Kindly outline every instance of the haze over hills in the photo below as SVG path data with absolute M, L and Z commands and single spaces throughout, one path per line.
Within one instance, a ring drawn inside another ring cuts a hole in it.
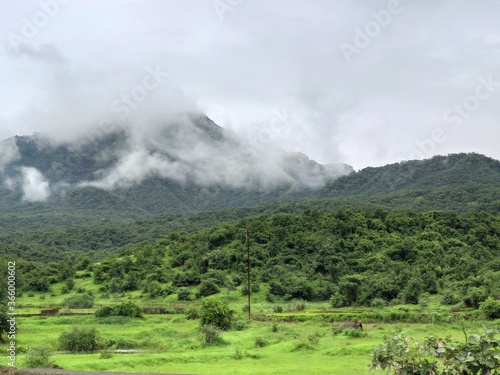
M 109 212 L 120 218 L 137 218 L 157 214 L 167 214 L 219 209 L 260 204 L 283 198 L 295 199 L 304 197 L 324 185 L 327 181 L 352 172 L 352 168 L 344 164 L 322 165 L 302 154 L 285 152 L 267 145 L 251 144 L 240 139 L 218 126 L 205 115 L 186 114 L 168 122 L 152 126 L 141 132 L 134 128 L 119 128 L 98 132 L 74 142 L 60 142 L 40 134 L 29 136 L 16 136 L 0 143 L 0 206 L 4 215 L 25 213 L 29 215 L 54 212 L 79 213 L 97 216 L 109 216 Z

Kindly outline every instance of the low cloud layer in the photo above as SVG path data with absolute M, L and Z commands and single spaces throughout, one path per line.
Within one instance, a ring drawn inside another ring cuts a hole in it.
M 228 6 L 217 10 L 212 1 L 192 0 L 173 4 L 165 1 L 98 2 L 94 0 L 74 0 L 59 3 L 59 8 L 47 17 L 47 25 L 32 27 L 27 36 L 26 22 L 36 23 L 34 17 L 44 12 L 42 2 L 7 2 L 0 13 L 0 29 L 6 52 L 0 56 L 3 89 L 0 95 L 0 139 L 37 132 L 49 133 L 58 142 L 81 140 L 98 136 L 91 129 L 107 133 L 114 124 L 131 126 L 138 134 L 164 115 L 170 119 L 180 109 L 205 113 L 226 129 L 251 136 L 266 131 L 276 111 L 286 108 L 295 118 L 270 135 L 286 151 L 299 151 L 323 163 L 345 162 L 359 168 L 453 152 L 479 152 L 500 159 L 498 118 L 500 114 L 499 98 L 500 4 L 497 0 L 415 1 L 360 0 L 344 1 L 319 0 L 223 1 Z M 476 104 L 472 98 L 481 79 L 491 77 L 496 86 L 490 97 Z M 444 115 L 457 105 L 468 106 L 461 128 L 454 128 Z M 18 35 L 22 43 L 12 45 L 12 34 Z M 436 131 L 446 134 L 437 141 L 432 138 Z
M 21 167 L 20 170 L 22 174 L 22 180 L 23 200 L 30 202 L 42 202 L 46 200 L 50 197 L 50 186 L 49 182 L 45 179 L 41 172 L 35 168 L 31 167 Z
M 2 172 L 5 167 L 10 163 L 15 160 L 20 156 L 19 151 L 14 138 L 10 138 L 5 140 L 0 143 L 0 172 Z

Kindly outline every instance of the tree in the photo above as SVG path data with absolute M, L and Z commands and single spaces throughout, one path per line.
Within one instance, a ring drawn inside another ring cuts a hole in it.
M 233 314 L 233 311 L 229 309 L 228 304 L 220 300 L 216 299 L 210 299 L 203 302 L 199 312 L 200 321 L 202 326 L 212 325 L 222 330 L 226 330 L 230 327 Z

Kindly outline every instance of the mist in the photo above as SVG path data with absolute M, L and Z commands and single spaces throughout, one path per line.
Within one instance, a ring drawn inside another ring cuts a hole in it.
M 23 200 L 30 202 L 42 202 L 46 200 L 50 197 L 50 184 L 45 178 L 40 171 L 35 168 L 29 167 L 21 167 L 20 170 L 22 174 L 22 180 Z

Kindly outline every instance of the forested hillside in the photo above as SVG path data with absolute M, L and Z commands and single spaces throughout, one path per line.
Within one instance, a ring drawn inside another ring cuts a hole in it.
M 82 256 L 75 267 L 92 271 L 94 282 L 100 285 L 103 294 L 142 290 L 145 296 L 152 295 L 159 296 L 177 293 L 180 288 L 189 288 L 199 296 L 216 293 L 223 288 L 243 287 L 246 273 L 246 227 L 250 229 L 252 278 L 253 289 L 268 288 L 268 298 L 316 300 L 329 300 L 336 306 L 368 304 L 377 297 L 389 302 L 393 300 L 415 304 L 422 293 L 442 293 L 450 304 L 462 301 L 468 306 L 475 307 L 488 296 L 500 297 L 500 218 L 488 214 L 441 212 L 414 213 L 405 211 L 363 210 L 345 207 L 329 213 L 311 209 L 301 214 L 262 215 L 230 224 L 220 224 L 212 228 L 190 234 L 183 232 L 161 237 L 153 244 L 145 242 L 135 246 L 123 247 L 121 257 L 111 257 L 96 264 Z M 31 270 L 24 274 L 22 282 L 26 289 L 36 288 L 40 280 L 45 279 L 45 288 L 52 282 L 59 282 L 73 277 L 76 269 L 67 262 L 61 266 L 36 264 L 20 261 L 19 269 Z
M 355 197 L 363 201 L 390 208 L 402 208 L 418 210 L 484 211 L 494 214 L 500 213 L 500 162 L 482 155 L 472 153 L 470 154 L 453 154 L 446 156 L 436 156 L 430 159 L 419 161 L 407 161 L 376 168 L 366 168 L 360 171 L 340 178 L 327 184 L 323 189 L 313 195 L 319 197 L 347 197 L 351 199 Z
M 282 199 L 302 199 L 324 185 L 327 180 L 352 172 L 352 168 L 344 164 L 321 165 L 303 154 L 286 152 L 270 145 L 254 145 L 227 132 L 204 115 L 187 114 L 176 121 L 152 126 L 153 130 L 139 134 L 125 127 L 106 132 L 96 129 L 96 133 L 72 142 L 57 142 L 41 134 L 30 136 L 17 136 L 0 142 L 0 219 L 4 227 L 35 229 L 135 220 L 162 215 L 218 210 L 263 204 Z

